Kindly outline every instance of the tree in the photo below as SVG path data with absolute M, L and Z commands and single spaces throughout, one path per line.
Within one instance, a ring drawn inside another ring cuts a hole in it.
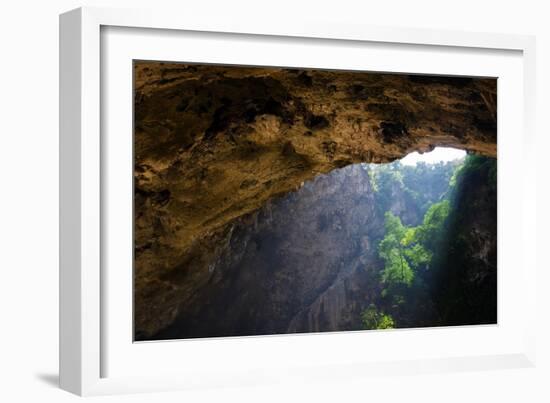
M 415 237 L 414 241 L 417 245 L 421 245 L 426 250 L 432 251 L 430 254 L 438 250 L 441 243 L 444 240 L 446 231 L 445 228 L 445 224 L 451 209 L 449 200 L 445 200 L 434 204 L 429 208 L 424 217 L 422 224 L 415 229 Z
M 395 326 L 394 322 L 391 316 L 378 311 L 374 304 L 370 304 L 368 308 L 361 313 L 361 317 L 363 328 L 368 330 L 375 329 L 385 329 L 394 328 Z
M 412 283 L 414 277 L 414 273 L 407 260 L 405 250 L 405 246 L 403 242 L 407 234 L 407 228 L 401 222 L 401 220 L 390 212 L 386 212 L 385 217 L 385 231 L 386 235 L 379 245 L 379 255 L 385 261 L 385 266 L 382 275 L 382 282 L 388 285 L 404 284 L 408 286 Z
M 423 216 L 433 204 L 449 197 L 449 182 L 457 170 L 462 164 L 464 160 L 456 160 L 443 163 L 429 164 L 421 162 L 415 165 L 403 165 L 398 161 L 388 164 L 375 165 L 368 167 L 369 176 L 375 195 L 377 209 L 382 214 L 396 206 L 407 211 L 407 217 L 400 217 L 411 225 L 419 225 Z M 397 210 L 393 209 L 394 214 L 400 214 Z

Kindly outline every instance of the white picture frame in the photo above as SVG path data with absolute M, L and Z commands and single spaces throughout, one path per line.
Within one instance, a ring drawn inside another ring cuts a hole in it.
M 512 127 L 518 132 L 519 142 L 506 135 L 501 147 L 499 136 L 499 190 L 502 184 L 500 155 L 515 151 L 526 162 L 531 160 L 535 152 L 534 138 L 535 40 L 530 36 L 374 27 L 310 20 L 282 25 L 278 21 L 231 19 L 215 20 L 148 10 L 124 10 L 97 8 L 81 8 L 61 15 L 60 20 L 60 384 L 63 389 L 81 395 L 109 394 L 233 385 L 238 386 L 309 379 L 324 380 L 377 373 L 398 374 L 533 366 L 535 362 L 534 323 L 536 279 L 535 242 L 526 242 L 527 234 L 536 234 L 534 169 L 527 164 L 515 173 L 523 191 L 511 196 L 505 210 L 520 202 L 515 217 L 504 217 L 499 213 L 499 238 L 502 230 L 501 221 L 507 219 L 507 238 L 521 242 L 519 247 L 512 259 L 520 265 L 523 279 L 518 285 L 524 301 L 519 308 L 526 313 L 520 322 L 509 318 L 513 325 L 500 327 L 346 333 L 222 339 L 218 340 L 148 343 L 148 347 L 133 344 L 126 330 L 131 311 L 131 297 L 113 303 L 108 290 L 120 286 L 128 291 L 127 277 L 109 277 L 104 231 L 113 216 L 104 214 L 112 200 L 122 200 L 106 194 L 113 191 L 108 179 L 113 174 L 106 147 L 125 153 L 124 136 L 116 143 L 111 142 L 110 108 L 123 108 L 122 113 L 131 113 L 131 98 L 126 98 L 130 74 L 126 87 L 115 88 L 133 55 L 131 37 L 141 32 L 140 46 L 149 49 L 148 58 L 163 57 L 186 32 L 196 36 L 216 34 L 215 41 L 252 37 L 255 42 L 269 41 L 279 48 L 290 41 L 306 48 L 317 40 L 336 50 L 349 44 L 397 48 L 396 52 L 412 50 L 424 53 L 434 65 L 432 73 L 446 68 L 443 61 L 440 68 L 432 52 L 450 52 L 451 57 L 463 57 L 458 52 L 469 52 L 486 61 L 486 66 L 464 66 L 462 71 L 475 75 L 490 72 L 496 56 L 513 53 L 509 64 L 510 90 L 516 91 L 515 108 L 520 108 L 519 120 L 501 121 L 501 103 L 499 97 L 499 135 Z M 398 349 L 393 357 L 369 359 L 360 356 L 345 361 L 331 356 L 316 358 L 312 353 L 321 349 L 332 351 L 335 345 L 353 345 L 366 340 L 383 344 L 385 339 L 408 340 L 418 347 L 418 355 L 408 355 Z M 164 361 L 165 372 L 132 371 L 136 361 L 146 363 L 152 357 L 182 353 L 186 346 L 187 361 L 183 364 Z M 213 348 L 219 358 L 217 371 L 208 371 L 216 359 L 210 358 L 198 365 L 205 352 Z M 466 348 L 445 352 L 445 341 L 464 339 Z M 386 65 L 380 64 L 374 70 L 399 71 L 398 56 Z M 107 48 L 118 49 L 116 57 L 126 57 L 111 65 L 101 58 L 116 58 Z M 276 63 L 276 50 L 255 63 Z M 206 62 L 223 62 L 229 59 L 213 60 L 197 53 L 196 60 Z M 238 353 L 242 362 L 222 365 L 223 360 L 234 360 Z M 116 331 L 112 316 L 126 328 Z M 426 70 L 420 66 L 402 68 L 405 73 L 415 69 Z M 486 341 L 473 349 L 473 339 Z M 284 351 L 293 351 L 293 359 L 285 358 Z M 264 366 L 258 367 L 257 356 L 263 356 Z M 105 33 L 114 34 L 106 46 Z M 164 60 L 181 61 L 177 55 Z M 128 105 L 113 101 L 128 99 Z M 121 126 L 122 132 L 128 134 L 128 126 Z M 120 321 L 115 311 L 124 312 Z M 499 292 L 505 287 L 499 280 Z M 117 364 L 116 370 L 110 368 L 112 362 Z M 185 369 L 194 366 L 193 374 Z M 430 344 L 441 348 L 430 350 Z M 106 80 L 107 75 L 118 80 Z M 317 63 L 311 55 L 312 66 Z

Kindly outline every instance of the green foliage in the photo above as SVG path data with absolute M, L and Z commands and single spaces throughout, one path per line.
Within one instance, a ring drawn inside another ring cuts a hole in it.
M 379 245 L 379 255 L 385 262 L 385 266 L 382 275 L 382 282 L 389 285 L 393 285 L 401 283 L 409 286 L 412 282 L 414 277 L 414 273 L 407 260 L 404 251 L 405 247 L 403 241 L 407 234 L 407 228 L 403 226 L 399 217 L 394 216 L 390 211 L 385 214 L 385 227 L 386 235 Z
M 398 249 L 393 249 L 390 254 L 385 260 L 385 267 L 382 274 L 382 282 L 389 285 L 403 284 L 410 286 L 414 278 L 414 273 L 402 252 Z
M 415 241 L 434 251 L 437 247 L 438 242 L 442 240 L 444 236 L 445 223 L 450 211 L 450 203 L 447 199 L 434 204 L 429 208 L 424 217 L 422 225 L 418 226 L 415 231 Z
M 386 211 L 392 200 L 392 195 L 397 191 L 401 191 L 404 189 L 403 178 L 403 174 L 400 169 L 404 166 L 398 162 L 376 166 L 371 167 L 369 171 L 369 178 L 376 193 L 377 201 L 377 205 L 382 213 Z
M 450 179 L 449 183 L 449 187 L 453 190 L 456 186 L 457 180 L 461 174 L 462 170 L 463 170 L 464 164 L 462 165 L 456 169 Z
M 423 245 L 417 243 L 404 250 L 404 253 L 406 257 L 411 263 L 413 267 L 418 267 L 429 264 L 432 258 L 432 253 L 427 250 Z
M 378 311 L 375 305 L 371 304 L 370 306 L 361 313 L 361 319 L 363 328 L 368 330 L 375 329 L 389 329 L 395 327 L 394 321 L 391 316 Z
M 383 314 L 380 319 L 378 326 L 378 329 L 387 329 L 394 328 L 394 322 L 390 315 Z
M 423 219 L 422 224 L 415 227 L 408 227 L 402 224 L 401 220 L 390 212 L 385 213 L 385 236 L 380 242 L 378 248 L 379 256 L 384 262 L 384 267 L 381 273 L 381 284 L 383 288 L 380 295 L 391 311 L 399 321 L 407 316 L 407 312 L 424 309 L 421 301 L 427 293 L 425 278 L 429 272 L 435 251 L 444 238 L 445 226 L 450 210 L 450 204 L 447 199 L 430 206 Z M 364 321 L 369 317 L 365 316 Z M 369 311 L 371 315 L 376 315 Z
M 377 181 L 377 176 L 374 170 L 373 169 L 367 168 L 367 171 L 369 178 L 370 183 L 374 192 L 379 192 Z
M 425 215 L 423 222 L 420 226 L 409 228 L 403 225 L 400 219 L 387 211 L 385 215 L 385 236 L 379 244 L 379 256 L 383 259 L 385 264 L 382 273 L 382 283 L 391 286 L 398 284 L 403 284 L 409 286 L 413 283 L 415 272 L 421 269 L 426 270 L 432 259 L 434 246 L 437 240 L 441 239 L 445 221 L 449 213 L 450 206 L 448 201 L 444 200 L 431 206 Z
M 423 223 L 423 227 L 427 228 L 434 229 L 441 226 L 443 222 L 449 214 L 450 206 L 448 199 L 443 201 L 438 203 L 433 204 L 428 210 L 424 217 Z
M 496 159 L 488 158 L 479 155 L 471 154 L 466 157 L 466 158 L 463 164 L 456 170 L 451 179 L 450 185 L 454 188 L 457 186 L 457 183 L 462 182 L 464 177 L 469 177 L 481 172 L 488 172 L 486 177 L 493 190 L 496 190 L 497 174 L 497 168 Z
M 491 300 L 493 288 L 488 287 L 486 301 L 481 290 L 464 293 L 462 278 L 465 268 L 481 266 L 479 270 L 488 270 L 485 262 L 472 258 L 472 248 L 471 223 L 481 224 L 490 229 L 496 234 L 496 160 L 469 154 L 462 162 L 404 166 L 398 162 L 368 168 L 379 213 L 384 214 L 384 234 L 378 245 L 378 254 L 384 265 L 373 281 L 378 281 L 378 294 L 370 300 L 375 302 L 361 313 L 361 319 L 364 329 L 376 329 L 389 327 L 426 326 L 450 323 L 469 323 L 477 315 L 481 318 L 489 318 L 496 311 Z M 486 283 L 491 285 L 494 278 L 488 275 Z M 496 261 L 496 251 L 488 257 Z M 468 308 L 472 303 L 476 310 Z
M 420 219 L 432 204 L 448 197 L 449 181 L 456 181 L 457 167 L 462 166 L 462 159 L 443 163 L 429 164 L 421 162 L 412 166 L 402 164 L 398 161 L 389 164 L 385 164 L 369 167 L 369 177 L 376 193 L 376 203 L 381 213 L 388 211 L 396 196 L 404 197 L 407 204 L 407 210 L 416 210 Z M 418 224 L 414 221 L 413 225 Z
M 450 210 L 450 204 L 448 200 L 443 201 L 432 205 L 425 214 L 422 224 L 416 227 L 409 228 L 403 225 L 400 219 L 388 211 L 385 215 L 385 236 L 380 243 L 378 248 L 380 257 L 384 260 L 385 265 L 382 274 L 382 282 L 391 285 L 401 283 L 410 286 L 414 280 L 415 272 L 421 269 L 426 270 L 430 263 L 438 242 L 444 238 L 444 226 Z

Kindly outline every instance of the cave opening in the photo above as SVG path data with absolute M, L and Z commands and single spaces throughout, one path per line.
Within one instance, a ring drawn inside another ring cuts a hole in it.
M 195 264 L 206 266 L 211 274 L 207 283 L 195 290 L 196 300 L 168 326 L 153 335 L 153 339 L 189 338 L 396 328 L 405 328 L 496 323 L 496 160 L 453 148 L 437 147 L 430 152 L 409 154 L 402 159 L 387 163 L 358 163 L 335 169 L 303 183 L 299 188 L 271 200 L 252 213 L 232 220 L 229 231 L 209 242 L 196 252 Z
M 135 340 L 149 340 L 457 325 L 496 323 L 496 79 L 483 78 L 432 77 L 402 74 L 136 61 L 134 65 L 134 318 Z
M 444 162 L 461 159 L 465 157 L 467 153 L 465 150 L 451 147 L 435 147 L 432 151 L 421 153 L 417 151 L 408 154 L 400 160 L 402 164 L 408 165 L 412 165 L 416 164 L 420 162 L 429 163 Z

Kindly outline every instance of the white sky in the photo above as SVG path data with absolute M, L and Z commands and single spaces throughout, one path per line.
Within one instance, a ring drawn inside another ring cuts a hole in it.
M 445 162 L 465 157 L 467 151 L 452 148 L 444 147 L 437 147 L 432 151 L 427 153 L 421 154 L 414 152 L 409 154 L 400 160 L 401 163 L 407 165 L 414 165 L 421 161 L 427 163 L 436 163 L 441 161 Z

